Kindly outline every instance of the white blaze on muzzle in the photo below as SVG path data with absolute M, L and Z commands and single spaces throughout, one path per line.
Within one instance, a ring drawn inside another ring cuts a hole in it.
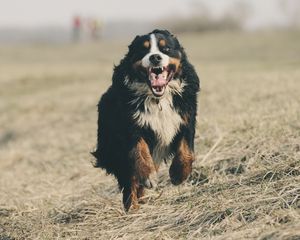
M 142 60 L 142 66 L 146 68 L 148 72 L 148 75 L 152 90 L 153 93 L 158 97 L 163 95 L 167 84 L 170 79 L 168 74 L 169 56 L 163 53 L 159 50 L 157 40 L 155 36 L 155 34 L 151 34 L 150 37 L 150 43 L 151 45 L 149 53 L 145 55 L 143 59 Z M 159 63 L 155 65 L 151 62 L 150 58 L 155 55 L 159 55 L 160 59 Z
M 150 56 L 154 54 L 157 54 L 161 56 L 161 60 L 159 66 L 163 67 L 168 65 L 169 63 L 169 56 L 163 53 L 159 50 L 157 40 L 155 36 L 155 34 L 151 34 L 150 37 L 150 49 L 149 53 L 144 56 L 142 60 L 142 66 L 146 68 L 152 67 L 153 66 L 151 62 L 150 61 Z

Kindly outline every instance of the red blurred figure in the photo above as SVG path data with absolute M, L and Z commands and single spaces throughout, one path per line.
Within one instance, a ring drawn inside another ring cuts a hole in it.
M 73 41 L 76 42 L 80 40 L 81 26 L 82 25 L 81 21 L 81 17 L 77 15 L 78 16 L 74 16 L 73 19 L 72 28 L 73 26 Z

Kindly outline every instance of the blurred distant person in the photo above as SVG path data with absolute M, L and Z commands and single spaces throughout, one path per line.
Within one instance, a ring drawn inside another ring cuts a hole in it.
M 78 42 L 80 40 L 81 30 L 81 24 L 82 26 L 81 17 L 79 16 L 74 16 L 73 19 L 72 23 L 73 33 L 72 37 L 74 42 Z
M 99 21 L 96 19 L 90 19 L 88 23 L 88 25 L 90 32 L 91 39 L 95 41 L 100 39 L 101 31 L 101 25 L 100 21 Z

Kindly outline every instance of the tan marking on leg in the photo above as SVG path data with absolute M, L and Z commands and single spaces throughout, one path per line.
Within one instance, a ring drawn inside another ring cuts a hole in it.
M 145 192 L 144 186 L 140 185 L 137 190 L 137 195 L 138 203 L 143 204 L 145 203 L 145 200 L 143 199 Z
M 150 151 L 148 146 L 144 139 L 140 139 L 140 140 L 137 145 L 136 150 L 136 175 L 137 175 L 139 179 L 147 179 L 152 172 L 156 171 Z
M 138 199 L 138 191 L 139 185 L 138 180 L 134 177 L 132 180 L 131 195 L 132 201 L 131 205 L 131 209 L 137 209 L 139 208 Z
M 189 117 L 188 114 L 185 114 L 182 116 L 183 122 L 185 125 L 188 125 L 189 121 Z
M 189 147 L 185 139 L 182 139 L 178 147 L 177 153 L 176 154 L 172 162 L 171 166 L 169 170 L 171 181 L 174 185 L 177 185 L 181 183 L 185 180 L 186 180 L 189 174 L 191 173 L 192 169 L 192 164 L 195 158 L 193 152 Z
M 131 209 L 137 209 L 139 208 L 138 199 L 137 194 L 138 196 L 138 189 L 139 185 L 137 180 L 136 177 L 133 177 L 131 181 L 131 185 L 130 189 L 126 189 L 126 187 L 123 191 L 123 203 L 125 210 L 125 211 L 129 211 Z

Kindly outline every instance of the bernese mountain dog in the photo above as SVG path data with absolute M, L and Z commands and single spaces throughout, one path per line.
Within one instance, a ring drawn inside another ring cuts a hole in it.
M 137 36 L 129 46 L 129 51 L 114 69 L 111 86 L 102 96 L 98 105 L 98 141 L 96 150 L 92 153 L 96 159 L 95 166 L 105 169 L 108 174 L 113 174 L 116 178 L 123 195 L 123 202 L 126 212 L 131 208 L 137 208 L 144 194 L 144 189 L 156 187 L 156 174 L 162 161 L 172 160 L 169 170 L 170 177 L 172 184 L 177 185 L 185 181 L 192 170 L 192 164 L 195 159 L 194 152 L 194 141 L 197 105 L 197 94 L 199 90 L 199 79 L 194 68 L 190 63 L 184 50 L 175 36 L 166 30 L 155 30 L 150 33 L 142 36 Z

